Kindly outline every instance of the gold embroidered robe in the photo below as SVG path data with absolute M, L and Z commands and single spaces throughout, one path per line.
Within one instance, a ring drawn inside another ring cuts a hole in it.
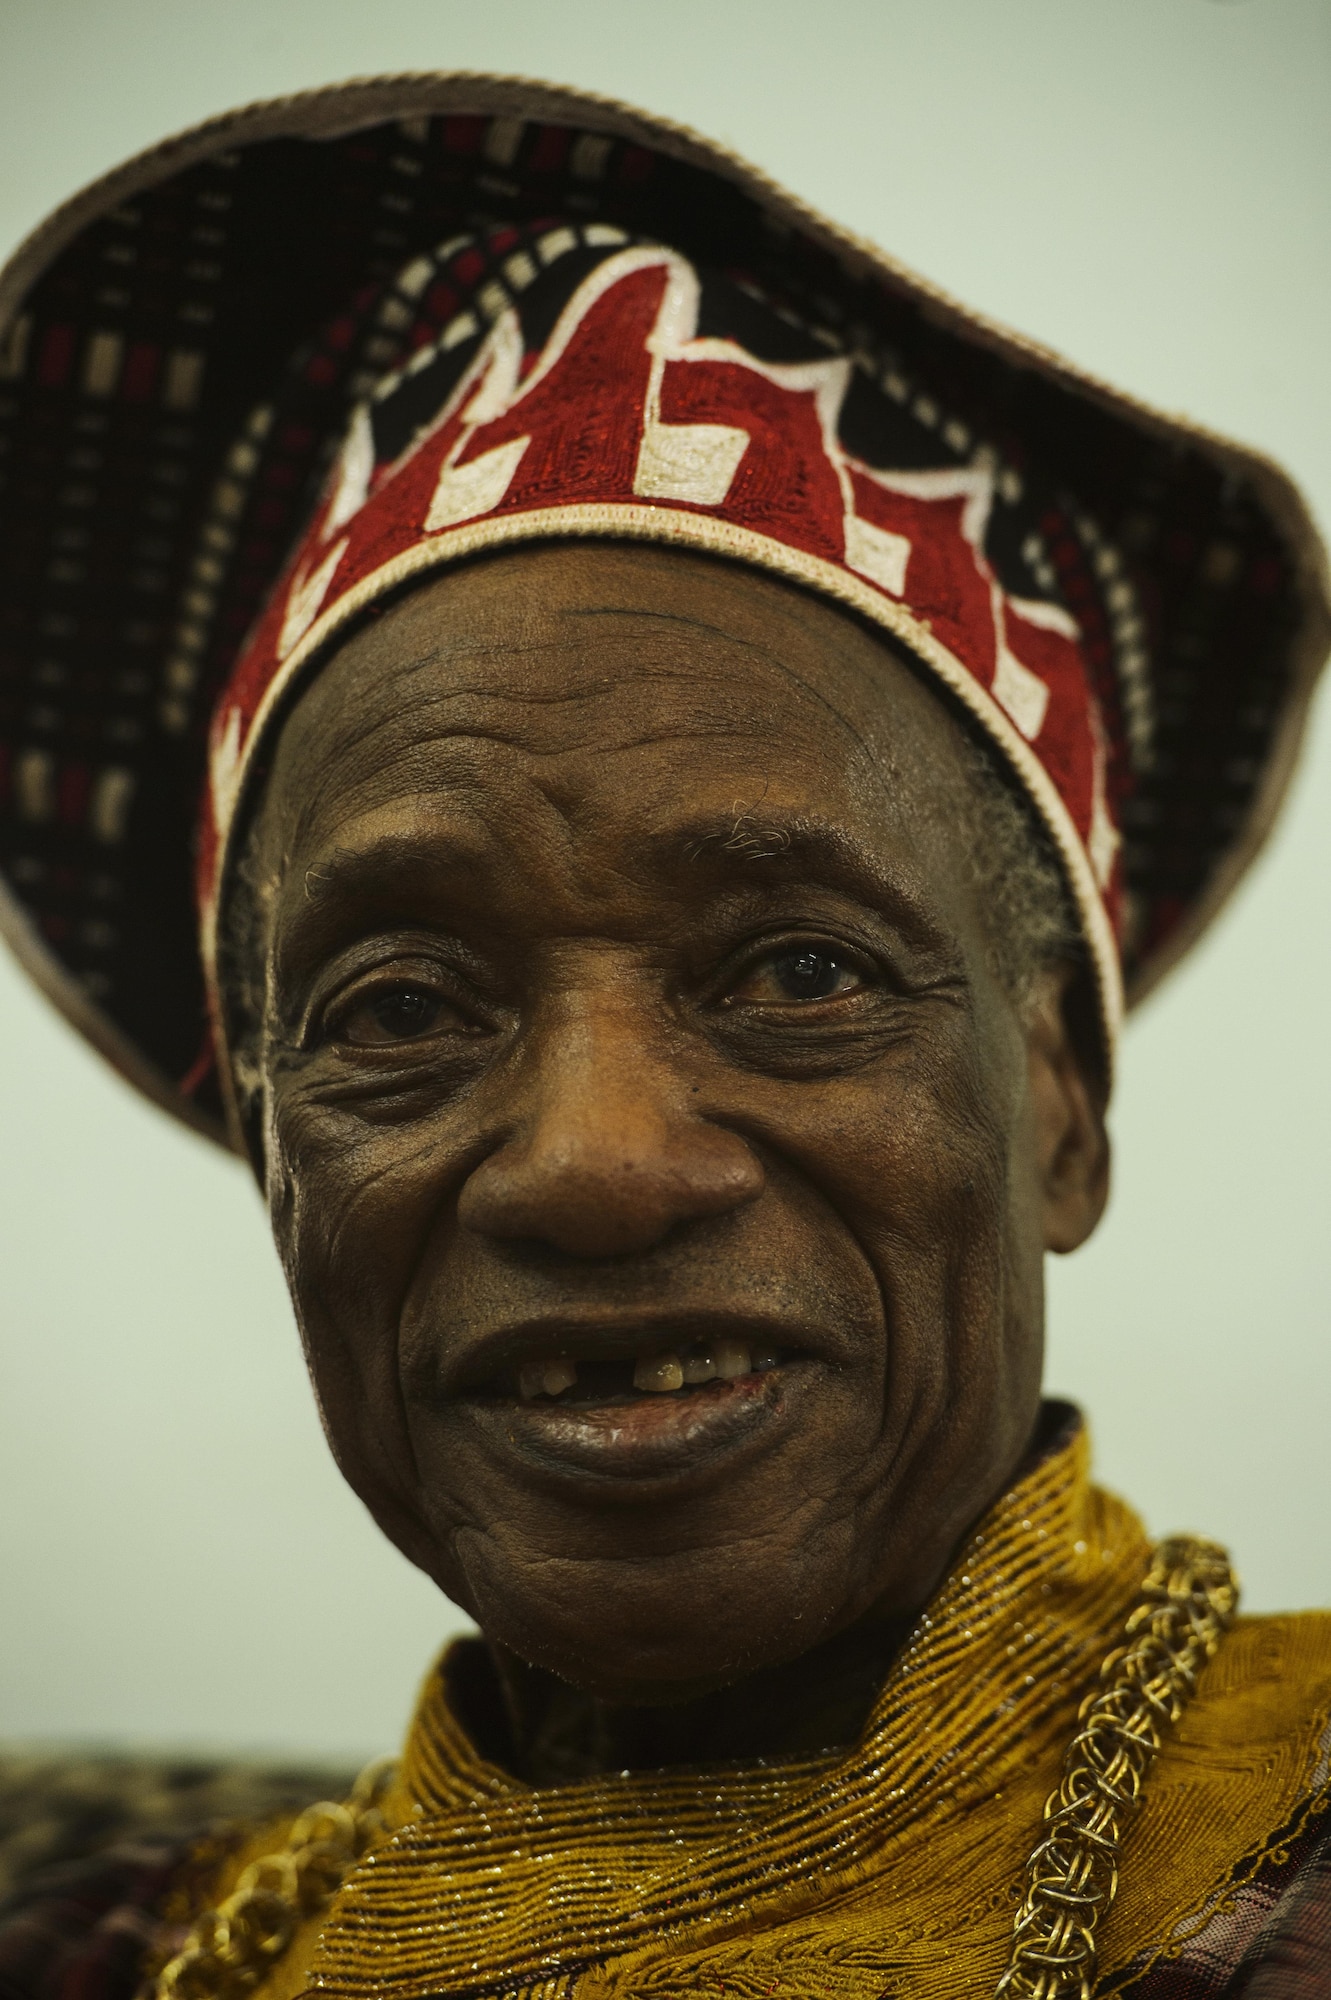
M 890 1671 L 859 1742 L 846 1750 L 800 1761 L 603 1776 L 546 1789 L 529 1788 L 478 1755 L 450 1704 L 448 1652 L 427 1680 L 386 1810 L 393 1832 L 356 1865 L 324 1912 L 307 1922 L 258 1992 L 261 2000 L 492 1995 L 514 2000 L 904 2000 L 972 2000 L 992 1990 L 1004 1966 L 1024 1870 L 1083 1698 L 1114 1646 L 1148 1565 L 1149 1541 L 1132 1510 L 1088 1481 L 1088 1443 L 1081 1429 L 1018 1481 L 979 1524 Z M 1226 1886 L 1258 1866 L 1289 1830 L 1326 1807 L 1331 1728 L 1331 1614 L 1238 1619 L 1157 1762 L 1122 1847 L 1119 1897 L 1100 1928 L 1100 1991 L 1197 1930 Z M 275 1845 L 271 1826 L 234 1859 L 212 1893 L 224 1894 L 246 1861 Z

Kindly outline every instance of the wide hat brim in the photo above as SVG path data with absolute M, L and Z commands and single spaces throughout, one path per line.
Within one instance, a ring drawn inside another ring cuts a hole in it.
M 1287 787 L 1331 627 L 1325 554 L 1304 501 L 1288 477 L 1262 456 L 1133 401 L 1021 336 L 988 322 L 799 202 L 749 165 L 685 129 L 599 97 L 521 80 L 458 73 L 369 79 L 254 106 L 207 123 L 132 160 L 58 210 L 15 254 L 0 279 L 0 925 L 34 977 L 78 1028 L 137 1086 L 208 1136 L 232 1143 L 207 1059 L 208 1027 L 191 886 L 191 853 L 211 698 L 245 636 L 235 605 L 259 607 L 315 494 L 311 482 L 249 524 L 246 589 L 231 601 L 232 626 L 196 642 L 201 536 L 249 423 L 281 373 L 338 309 L 456 231 L 486 220 L 563 214 L 611 221 L 719 262 L 777 265 L 831 316 L 868 326 L 961 404 L 997 415 L 1018 459 L 1026 441 L 1127 556 L 1150 615 L 1149 690 L 1155 735 L 1123 808 L 1125 869 L 1133 914 L 1123 953 L 1128 1004 L 1141 999 L 1208 926 L 1261 846 Z M 395 365 L 390 332 L 379 330 L 380 347 L 311 392 L 301 461 L 315 482 L 371 370 Z

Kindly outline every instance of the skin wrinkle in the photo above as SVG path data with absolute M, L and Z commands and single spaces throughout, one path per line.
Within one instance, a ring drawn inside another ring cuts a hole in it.
M 1061 924 L 1055 924 L 1055 928 L 1051 942 L 1056 953 L 1058 947 L 1065 948 L 1065 938 L 1071 934 L 1071 919 L 1066 911 L 1062 913 Z M 923 803 L 927 812 L 943 812 L 943 810 L 955 810 L 958 801 L 953 798 L 945 798 L 945 800 L 936 800 L 929 794 Z M 1005 958 L 1005 954 L 995 946 L 995 969 L 1003 978 L 1007 978 L 1010 985 L 1013 978 L 1013 969 Z M 999 866 L 993 870 L 993 881 L 998 882 L 1004 878 L 1011 878 L 1013 871 L 1009 857 L 999 853 Z M 880 783 L 885 772 L 890 772 L 894 779 L 900 775 L 890 758 L 884 758 L 878 757 L 876 773 Z M 993 795 L 989 800 L 989 808 L 993 808 L 993 803 L 1003 807 L 1005 800 L 997 788 L 996 782 L 989 782 L 989 789 Z M 978 833 L 976 838 L 992 838 L 995 831 L 992 824 L 984 824 L 983 831 Z M 851 729 L 851 735 L 857 744 L 863 748 L 868 739 L 857 735 Z M 570 694 L 567 700 L 584 700 L 585 696 L 581 691 L 576 694 Z M 437 658 L 442 655 L 442 648 L 435 648 L 429 658 Z M 564 700 L 564 696 L 550 696 L 549 700 L 553 703 Z M 1011 910 L 1003 910 L 1000 916 L 1007 916 L 1011 921 Z M 763 797 L 769 786 L 769 780 L 765 780 L 763 787 Z M 1018 831 L 1008 827 L 1006 831 L 1011 841 L 1011 834 Z M 1010 864 L 1006 868 L 1000 865 L 1004 859 Z M 984 817 L 988 823 L 991 818 L 991 812 Z M 250 856 L 250 868 L 247 872 L 252 872 L 252 856 Z M 1017 867 L 1016 873 L 1021 875 L 1021 868 Z M 807 682 L 798 682 L 803 686 L 807 687 Z M 692 624 L 698 624 L 693 620 L 686 620 Z M 1024 887 L 1023 894 L 1029 894 Z M 447 699 L 452 701 L 452 693 Z M 1004 843 L 999 841 L 999 849 Z M 756 652 L 761 652 L 761 648 L 757 648 Z M 1020 976 L 1025 976 L 1025 972 L 1021 972 Z M 971 782 L 973 782 L 973 774 L 971 774 Z M 246 1074 L 248 1074 L 248 1066 L 246 1066 Z M 242 868 L 242 874 L 247 871 Z M 962 802 L 967 802 L 964 797 Z M 1001 895 L 997 900 L 1001 901 Z M 844 718 L 837 718 L 838 721 Z
M 493 728 L 472 730 L 455 726 L 442 731 L 436 741 L 448 741 L 451 745 L 471 741 L 506 745 L 519 741 L 516 732 L 508 737 Z M 624 755 L 666 739 L 663 734 L 639 732 L 607 747 L 607 755 Z M 700 725 L 693 731 L 676 728 L 668 733 L 672 738 L 689 737 L 702 742 L 716 737 L 729 741 L 738 733 L 733 727 L 722 731 Z M 382 765 L 369 765 L 362 776 L 369 781 L 395 767 L 399 752 L 386 749 Z M 423 754 L 431 747 L 431 739 L 424 737 L 412 762 L 424 762 Z M 565 754 L 564 746 L 555 746 L 543 753 L 534 753 L 553 760 Z M 315 799 L 297 830 L 301 833 L 320 803 Z M 746 732 L 755 741 L 765 741 L 765 730 L 754 726 Z M 549 802 L 558 811 L 556 803 L 552 798 Z
M 391 1375 L 391 1379 L 410 1459 L 410 1469 L 413 1480 L 418 1481 L 421 1473 L 409 1427 L 405 1420 L 406 1415 L 399 1374 L 395 1369 Z M 298 1292 L 300 1285 L 300 1273 L 299 1266 L 294 1260 L 286 1274 L 293 1294 Z M 333 1435 L 325 1416 L 321 1397 L 319 1403 L 321 1418 L 331 1446 L 334 1442 Z M 363 1194 L 370 1192 L 378 1176 L 371 1175 L 361 1185 Z M 307 1343 L 303 1341 L 307 1360 L 314 1374 L 313 1359 Z M 344 1366 L 349 1357 L 349 1350 L 346 1343 L 342 1343 L 341 1356 Z M 298 1235 L 296 1215 L 290 1218 L 290 1228 L 292 1236 Z M 381 1449 L 386 1445 L 387 1440 L 380 1437 Z
M 857 733 L 847 719 L 823 693 L 795 671 L 777 649 L 748 642 L 755 658 L 784 676 L 810 699 L 824 708 L 833 721 L 846 729 L 857 746 L 865 750 L 871 763 L 875 762 L 873 753 L 865 739 Z M 664 613 L 652 610 L 646 616 L 692 628 L 702 634 L 721 639 L 724 643 L 735 644 L 733 637 L 724 627 L 678 613 Z M 618 607 L 598 606 L 574 609 L 573 617 L 602 619 L 624 615 Z
M 644 835 L 626 850 L 625 865 L 614 870 L 613 879 L 621 886 L 635 884 L 641 865 L 664 867 L 673 854 L 703 870 L 723 856 L 728 865 L 738 860 L 773 864 L 751 879 L 763 887 L 787 874 L 797 881 L 796 868 L 819 862 L 823 879 L 861 903 L 875 897 L 889 904 L 903 926 L 910 925 L 927 939 L 918 901 L 904 881 L 889 891 L 875 881 L 872 862 L 864 847 L 807 813 L 792 827 L 781 828 L 777 851 L 759 856 L 731 845 L 727 827 L 697 833 L 691 828 L 673 829 L 668 836 Z M 387 837 L 364 845 L 352 860 L 336 852 L 315 871 L 305 870 L 306 901 L 316 903 L 334 893 L 353 894 L 362 878 L 374 882 L 377 873 L 399 856 L 404 868 L 412 863 L 412 844 Z M 585 891 L 589 925 L 604 923 L 603 900 L 591 885 Z M 476 853 L 459 844 L 451 857 L 454 868 L 474 865 Z M 910 982 L 922 991 L 929 985 L 938 992 L 955 973 L 950 970 L 931 982 Z M 309 895 L 310 875 L 317 872 L 320 879 L 319 896 Z M 439 837 L 439 853 L 447 852 L 453 837 Z M 300 939 L 302 919 L 298 918 L 291 936 Z M 717 847 L 720 856 L 708 857 L 707 847 Z
M 633 749 L 657 739 L 644 736 L 631 739 L 627 744 L 618 744 L 614 748 L 622 753 L 626 749 Z M 373 732 L 368 730 L 363 737 L 352 737 L 348 743 L 339 747 L 348 748 L 363 747 Z M 789 846 L 791 835 L 778 832 L 774 837 L 780 846 Z M 558 813 L 564 816 L 565 810 L 555 798 L 549 798 L 548 803 Z M 463 731 L 454 731 L 453 738 L 470 736 L 473 732 Z M 391 753 L 385 759 L 385 765 L 396 762 Z M 770 779 L 764 784 L 762 796 L 766 796 L 770 783 Z M 863 748 L 862 741 L 852 733 L 852 739 Z M 306 870 L 306 882 L 308 887 L 312 871 Z M 377 767 L 372 766 L 369 776 L 377 775 Z M 732 825 L 729 836 L 733 842 L 735 829 Z M 799 685 L 803 685 L 795 676 L 791 676 Z
M 849 1512 L 849 1508 L 851 1508 L 851 1501 L 848 1497 L 846 1503 L 845 1501 L 845 1506 L 847 1506 L 847 1512 Z M 943 1356 L 940 1357 L 945 1361 L 945 1350 L 943 1350 Z M 937 1398 L 942 1403 L 945 1398 Z M 909 1436 L 909 1432 L 907 1432 L 907 1436 Z M 863 1248 L 863 1246 L 860 1247 Z
M 463 663 L 488 664 L 501 659 L 512 672 L 562 659 L 582 663 L 582 648 L 565 640 L 541 645 L 517 642 L 500 646 L 471 645 L 466 650 L 438 648 L 423 654 L 402 669 L 403 691 L 418 702 L 423 716 L 458 706 L 473 698 L 495 705 L 495 691 L 480 683 L 461 682 L 443 691 L 433 686 L 419 693 L 414 683 Z M 499 699 L 500 705 L 524 713 L 588 708 L 621 686 L 660 683 L 709 690 L 708 677 L 679 670 L 677 662 L 656 667 L 640 649 L 631 673 L 601 673 L 582 688 L 545 693 L 519 686 L 507 688 Z M 391 718 L 371 717 L 360 725 L 342 724 L 344 734 L 334 747 L 347 751 L 359 747 L 357 729 L 366 734 L 391 725 Z M 757 663 L 780 669 L 780 663 L 763 648 L 730 644 L 739 655 L 750 653 Z M 465 728 L 448 722 L 446 734 L 466 734 Z M 488 726 L 485 732 L 505 741 L 504 733 Z M 816 702 L 819 694 L 803 683 L 805 693 Z M 622 620 L 623 610 L 602 614 Z M 556 755 L 566 744 L 553 746 Z M 712 627 L 697 628 L 710 634 Z
M 864 752 L 876 776 L 883 777 L 872 747 L 859 735 L 822 692 L 797 673 L 774 649 L 739 641 L 716 625 L 687 616 L 649 611 L 646 617 L 716 638 L 741 653 L 750 652 L 755 660 L 778 671 L 849 734 L 856 747 Z M 627 678 L 606 677 L 583 689 L 540 696 L 528 689 L 510 687 L 503 698 L 513 706 L 579 706 L 595 700 Z M 569 644 L 552 642 L 542 647 L 520 640 L 507 648 L 475 648 L 473 656 L 482 659 L 501 653 L 519 672 L 525 655 L 534 658 L 575 653 Z M 438 666 L 453 664 L 453 655 L 443 646 L 412 660 L 403 671 L 407 681 Z M 429 694 L 421 706 L 427 714 L 432 707 L 453 705 L 480 691 L 464 685 Z M 599 606 L 575 609 L 573 616 L 598 619 L 623 618 L 622 608 Z M 650 664 L 638 655 L 634 662 L 633 681 L 652 679 Z M 630 739 L 616 748 L 635 748 L 656 739 L 649 736 Z M 446 732 L 450 738 L 464 738 L 473 732 L 450 724 Z M 689 680 L 676 670 L 661 675 L 675 683 Z M 482 733 L 496 741 L 508 740 L 491 726 Z M 343 751 L 359 747 L 357 737 L 338 744 Z M 545 755 L 559 755 L 563 746 L 553 746 Z M 753 736 L 761 738 L 764 730 L 755 726 Z M 382 717 L 380 727 L 392 726 L 388 719 Z M 707 685 L 700 675 L 698 685 Z
M 572 826 L 575 816 L 570 808 L 563 805 L 556 797 L 547 794 L 545 801 L 547 808 L 557 817 L 565 820 Z M 658 739 L 648 736 L 640 736 L 627 743 L 613 746 L 612 754 L 643 747 Z M 483 740 L 483 732 L 457 731 L 451 734 L 448 740 L 452 742 L 475 739 Z M 377 775 L 379 768 L 392 768 L 396 771 L 400 768 L 398 759 L 388 754 L 382 767 L 374 767 L 370 775 Z M 309 814 L 317 811 L 317 803 L 307 807 L 304 819 L 308 819 Z M 465 797 L 465 787 L 457 787 L 459 794 Z M 312 871 L 306 870 L 307 883 Z M 303 822 L 297 833 L 304 830 Z M 408 765 L 406 770 L 410 773 L 412 766 Z
M 1066 973 L 1039 974 L 1033 1013 L 998 981 L 966 841 L 974 759 L 952 716 L 884 646 L 841 613 L 770 579 L 672 551 L 564 547 L 520 552 L 431 580 L 352 637 L 287 717 L 247 853 L 244 921 L 264 959 L 265 1025 L 255 1050 L 273 1219 L 334 1455 L 386 1532 L 482 1622 L 516 1722 L 511 1755 L 538 1782 L 549 1723 L 565 1754 L 668 1762 L 696 1740 L 776 1755 L 806 1747 L 868 1707 L 894 1644 L 966 1529 L 1016 1469 L 1038 1411 L 1044 1241 L 1071 1248 L 1099 1217 L 1106 1152 L 1098 1098 L 1061 1024 Z M 480 1334 L 563 1302 L 570 1311 L 792 1313 L 823 1343 L 794 1370 L 756 1379 L 756 1400 L 690 1399 L 750 1416 L 657 1488 L 581 1471 L 527 1437 L 521 1405 L 473 1400 L 457 1371 Z M 478 1033 L 363 1050 L 295 1028 L 319 994 L 365 992 L 382 931 L 387 964 L 455 958 L 481 996 Z M 813 1010 L 706 998 L 711 978 L 769 981 L 729 939 L 821 932 L 894 969 Z M 683 652 L 641 641 L 649 621 L 676 630 Z

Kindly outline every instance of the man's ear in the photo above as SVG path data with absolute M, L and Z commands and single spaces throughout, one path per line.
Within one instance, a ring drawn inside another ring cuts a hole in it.
M 1029 1006 L 1027 1036 L 1030 1089 L 1035 1133 L 1037 1181 L 1042 1207 L 1045 1249 L 1064 1253 L 1076 1249 L 1089 1237 L 1103 1214 L 1109 1193 L 1110 1145 L 1105 1122 L 1106 1090 L 1093 1056 L 1087 1053 L 1086 1037 L 1075 1032 L 1077 968 L 1062 965 L 1040 974 Z

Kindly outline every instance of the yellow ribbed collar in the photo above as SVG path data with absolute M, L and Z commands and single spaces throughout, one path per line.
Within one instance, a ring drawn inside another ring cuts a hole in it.
M 1117 1639 L 1148 1562 L 1149 1542 L 1131 1509 L 1089 1483 L 1087 1437 L 1079 1423 L 982 1518 L 891 1670 L 860 1741 L 848 1751 L 793 1762 L 602 1776 L 550 1789 L 530 1789 L 479 1756 L 450 1707 L 442 1665 L 429 1676 L 408 1739 L 394 1805 L 400 1829 L 349 1875 L 326 1916 L 305 1973 L 306 1991 L 358 1999 L 497 1994 L 540 2000 L 793 1996 L 831 2000 L 977 2000 L 1002 1971 L 1020 1879 L 1082 1698 Z M 1148 1803 L 1123 1849 L 1124 1888 L 1101 1942 L 1102 1972 L 1169 1938 L 1243 1856 L 1288 1818 L 1303 1794 L 1331 1695 L 1331 1621 L 1326 1621 L 1301 1670 L 1321 1687 L 1319 1722 L 1290 1690 L 1283 1703 L 1251 1703 L 1253 1636 L 1299 1621 L 1244 1621 L 1204 1680 L 1230 1690 L 1220 1703 L 1199 1698 L 1152 1780 Z M 1166 1839 L 1149 1837 L 1156 1790 Z M 1228 1744 L 1240 1708 L 1250 1742 Z

